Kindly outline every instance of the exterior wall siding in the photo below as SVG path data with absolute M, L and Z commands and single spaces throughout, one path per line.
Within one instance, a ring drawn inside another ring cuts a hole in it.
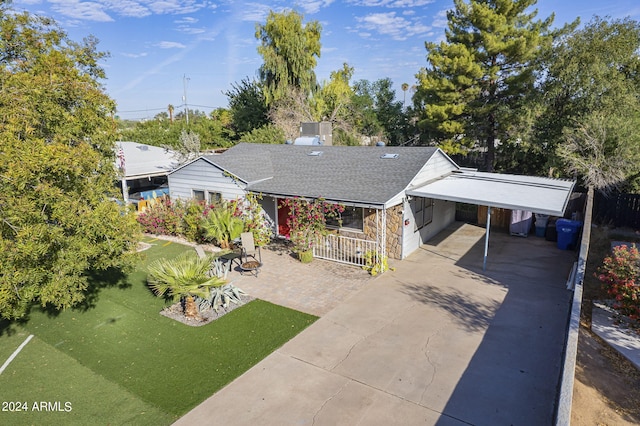
M 405 201 L 404 206 L 404 219 L 409 220 L 409 224 L 403 227 L 402 250 L 402 258 L 405 258 L 418 248 L 445 228 L 450 224 L 455 221 L 455 202 L 434 199 L 432 222 L 418 230 L 414 231 L 415 218 L 409 202 Z
M 445 154 L 438 150 L 428 161 L 422 168 L 420 172 L 416 176 L 411 183 L 412 186 L 419 185 L 446 175 L 457 169 L 457 168 L 453 162 L 447 158 Z
M 277 219 L 278 221 L 277 212 L 277 200 L 273 197 L 268 196 L 264 196 L 259 202 L 265 213 L 269 221 L 272 225 L 272 230 L 274 233 L 274 235 L 277 235 Z
M 223 171 L 202 159 L 200 159 L 170 174 L 168 178 L 171 198 L 187 200 L 193 197 L 193 190 L 202 190 L 214 193 L 220 193 L 225 200 L 233 200 L 245 197 L 244 184 L 225 175 Z

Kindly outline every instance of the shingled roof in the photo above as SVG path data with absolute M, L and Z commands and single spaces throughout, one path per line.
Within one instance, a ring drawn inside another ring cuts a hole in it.
M 301 146 L 240 143 L 220 155 L 204 156 L 207 161 L 228 172 L 247 184 L 246 190 L 272 195 L 289 196 L 300 196 L 346 202 L 382 205 L 405 190 L 411 182 L 438 149 L 429 147 L 362 147 L 340 146 Z

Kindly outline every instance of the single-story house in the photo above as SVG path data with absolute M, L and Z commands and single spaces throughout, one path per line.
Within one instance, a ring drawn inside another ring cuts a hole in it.
M 403 259 L 455 220 L 455 204 L 460 201 L 491 206 L 521 208 L 540 213 L 562 215 L 573 187 L 573 182 L 561 180 L 475 172 L 463 169 L 439 148 L 380 146 L 373 147 L 276 145 L 241 143 L 221 154 L 205 155 L 174 170 L 168 175 L 171 198 L 208 200 L 214 202 L 219 199 L 235 200 L 251 193 L 262 194 L 262 206 L 274 225 L 277 235 L 288 236 L 286 208 L 282 208 L 283 200 L 291 197 L 319 198 L 346 206 L 341 226 L 334 224 L 335 234 L 331 239 L 319 243 L 314 250 L 314 255 L 344 262 L 360 264 L 359 258 L 369 249 L 389 258 Z M 447 195 L 447 188 L 455 188 L 457 192 Z M 538 188 L 549 192 L 533 195 Z M 467 187 L 472 191 L 460 192 Z M 510 193 L 519 194 L 512 199 Z

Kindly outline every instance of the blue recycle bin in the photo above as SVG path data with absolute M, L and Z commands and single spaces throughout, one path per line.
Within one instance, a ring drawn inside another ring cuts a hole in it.
M 559 219 L 556 221 L 557 241 L 557 247 L 563 250 L 567 250 L 575 247 L 577 242 L 579 231 L 582 225 L 582 221 L 577 221 L 565 219 Z

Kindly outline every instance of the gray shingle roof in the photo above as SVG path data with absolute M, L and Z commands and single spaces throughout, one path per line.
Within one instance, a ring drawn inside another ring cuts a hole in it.
M 315 198 L 322 197 L 329 200 L 376 204 L 383 204 L 404 190 L 438 149 L 429 147 L 367 147 L 274 145 L 241 143 L 228 150 L 223 155 L 205 156 L 206 159 L 248 183 L 247 190 L 275 195 L 302 196 Z M 384 159 L 380 157 L 386 153 L 398 154 L 397 158 Z M 308 155 L 315 150 L 322 153 L 316 156 Z

